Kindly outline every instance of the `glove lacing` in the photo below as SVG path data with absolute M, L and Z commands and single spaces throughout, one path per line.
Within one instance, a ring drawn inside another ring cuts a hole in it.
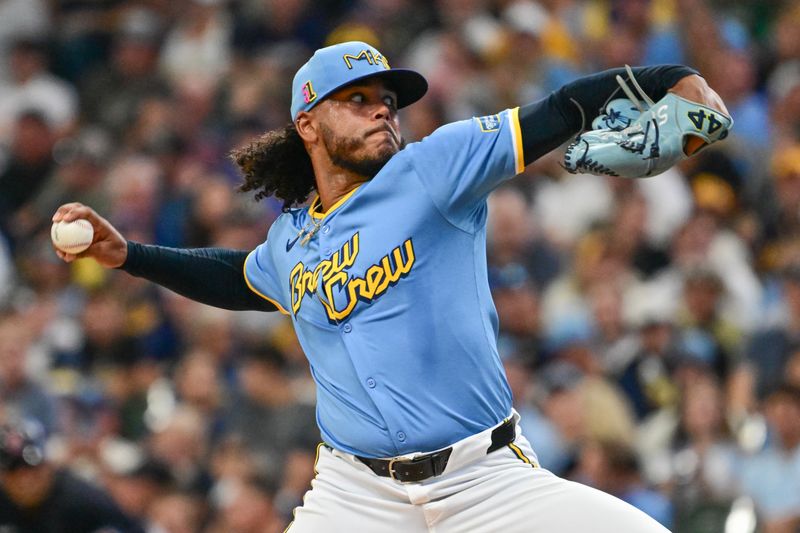
M 569 173 L 588 172 L 603 174 L 614 177 L 620 176 L 617 172 L 599 162 L 587 157 L 589 146 L 587 142 L 582 139 L 582 134 L 578 134 L 573 142 L 566 148 L 565 161 L 570 163 L 580 143 L 584 144 L 583 154 L 576 162 L 572 171 L 568 166 L 562 165 Z M 649 160 L 658 158 L 660 154 L 659 143 L 659 127 L 656 119 L 651 119 L 647 123 L 640 142 L 629 140 L 618 143 L 621 148 L 637 154 L 644 154 L 651 125 L 654 131 L 655 142 L 650 144 L 650 154 L 645 158 Z M 638 93 L 647 105 L 646 108 L 636 96 L 622 76 L 617 75 L 616 80 L 625 94 L 643 114 L 656 104 L 645 92 L 636 80 L 631 67 L 626 64 L 625 68 L 629 79 Z M 581 131 L 585 129 L 586 119 L 583 109 L 577 101 L 570 99 L 578 108 L 581 115 L 582 124 Z M 633 136 L 640 132 L 628 135 Z
M 579 136 L 568 147 L 565 154 L 565 160 L 570 163 L 575 152 L 578 148 L 578 145 L 582 143 L 584 147 L 583 153 L 574 165 L 574 170 L 567 166 L 561 165 L 570 173 L 575 174 L 579 172 L 590 172 L 599 173 L 617 178 L 618 174 L 608 167 L 590 158 L 587 158 L 589 144 Z
M 647 159 L 655 158 L 659 156 L 660 152 L 659 147 L 659 127 L 657 122 L 654 118 L 647 121 L 645 129 L 643 133 L 637 132 L 629 134 L 629 137 L 641 134 L 642 136 L 642 141 L 640 142 L 629 140 L 622 141 L 618 143 L 620 147 L 631 152 L 642 155 L 647 144 L 651 126 L 654 131 L 655 141 L 650 144 L 650 153 Z
M 641 97 L 647 105 L 647 108 L 645 108 L 630 88 L 625 80 L 619 75 L 616 76 L 616 80 L 625 94 L 636 106 L 641 113 L 654 106 L 655 102 L 649 97 L 641 87 L 635 78 L 631 67 L 626 64 L 625 66 L 626 72 L 631 82 Z

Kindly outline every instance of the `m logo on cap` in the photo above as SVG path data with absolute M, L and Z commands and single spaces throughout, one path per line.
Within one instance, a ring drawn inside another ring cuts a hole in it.
M 386 69 L 390 69 L 388 61 L 383 55 L 377 52 L 374 52 L 368 49 L 363 49 L 357 55 L 345 54 L 342 56 L 349 70 L 354 68 L 350 60 L 359 61 L 366 60 L 371 65 L 381 64 Z
M 305 103 L 311 103 L 317 98 L 317 94 L 314 92 L 311 81 L 307 81 L 303 86 L 302 90 Z

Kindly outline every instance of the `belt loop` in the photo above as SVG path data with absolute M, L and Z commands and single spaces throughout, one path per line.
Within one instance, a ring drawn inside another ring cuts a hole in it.
M 491 438 L 491 444 L 487 450 L 487 454 L 502 448 L 514 441 L 516 436 L 516 423 L 513 417 L 507 419 L 499 426 L 492 431 Z

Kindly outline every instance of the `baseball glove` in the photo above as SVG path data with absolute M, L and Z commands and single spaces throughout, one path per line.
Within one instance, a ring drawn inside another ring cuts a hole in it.
M 734 122 L 730 117 L 712 108 L 689 100 L 670 92 L 657 102 L 653 102 L 644 92 L 634 78 L 630 67 L 626 67 L 630 78 L 646 105 L 638 100 L 622 77 L 617 76 L 618 83 L 629 98 L 612 100 L 606 107 L 605 112 L 594 120 L 592 125 L 595 129 L 580 134 L 568 147 L 565 154 L 564 165 L 569 172 L 637 178 L 654 176 L 665 171 L 687 157 L 684 147 L 687 136 L 696 136 L 702 139 L 706 146 L 726 137 Z

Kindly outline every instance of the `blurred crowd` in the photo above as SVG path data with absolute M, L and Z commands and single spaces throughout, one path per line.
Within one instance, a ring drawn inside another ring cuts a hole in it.
M 227 312 L 197 304 L 147 282 L 84 260 L 67 265 L 56 258 L 49 241 L 50 217 L 58 205 L 72 200 L 89 204 L 131 240 L 168 246 L 251 249 L 263 241 L 282 204 L 236 193 L 239 177 L 227 154 L 261 132 L 289 123 L 290 79 L 316 47 L 352 39 L 374 43 L 394 65 L 416 68 L 427 76 L 431 89 L 424 99 L 400 114 L 406 140 L 418 140 L 442 124 L 534 101 L 580 75 L 626 64 L 682 63 L 697 68 L 725 101 L 736 123 L 730 137 L 657 178 L 637 181 L 565 174 L 557 149 L 491 196 L 488 241 L 491 285 L 500 319 L 499 345 L 526 433 L 545 468 L 624 498 L 677 532 L 800 532 L 800 0 L 728 0 L 0 0 L 0 419 L 32 421 L 42 429 L 42 457 L 0 462 L 0 488 L 12 494 L 15 469 L 64 469 L 106 492 L 120 509 L 152 532 L 270 533 L 282 531 L 311 482 L 319 433 L 315 425 L 313 382 L 290 323 L 277 313 Z

